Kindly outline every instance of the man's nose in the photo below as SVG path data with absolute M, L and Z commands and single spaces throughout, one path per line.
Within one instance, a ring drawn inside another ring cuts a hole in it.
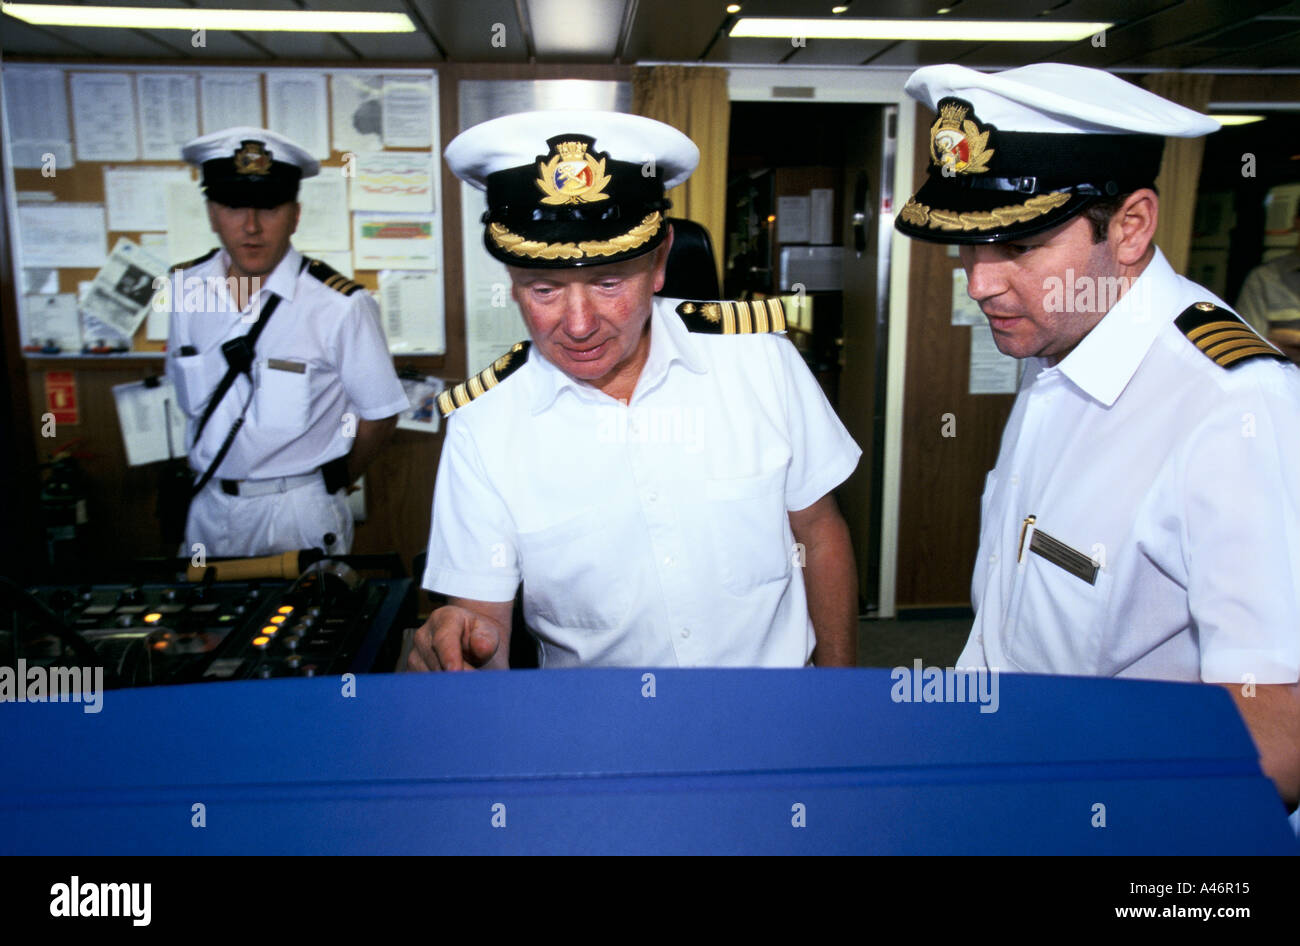
M 260 219 L 260 211 L 256 208 L 245 208 L 244 218 L 242 222 L 242 227 L 245 232 L 250 234 L 258 232 L 261 228 Z
M 574 340 L 580 341 L 589 337 L 597 330 L 599 322 L 597 306 L 595 301 L 590 295 L 587 287 L 579 284 L 568 286 L 565 310 L 564 329 L 567 335 Z
M 968 284 L 967 294 L 978 303 L 994 297 L 1005 291 L 1007 287 L 1005 273 L 1002 265 L 1005 261 L 998 256 L 995 248 L 986 246 L 962 247 L 960 254 L 961 261 L 966 271 Z

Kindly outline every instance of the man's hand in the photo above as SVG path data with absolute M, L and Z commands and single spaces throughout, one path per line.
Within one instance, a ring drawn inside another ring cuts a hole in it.
M 417 630 L 408 659 L 408 669 L 415 671 L 453 671 L 485 668 L 506 669 L 509 665 L 508 661 L 512 602 L 481 602 L 464 599 L 452 599 L 452 603 L 434 611 L 424 625 Z

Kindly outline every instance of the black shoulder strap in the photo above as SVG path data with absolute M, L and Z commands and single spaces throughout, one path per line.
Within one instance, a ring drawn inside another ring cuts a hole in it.
M 252 355 L 256 342 L 279 303 L 280 297 L 274 293 L 269 293 L 270 299 L 263 304 L 257 320 L 252 329 L 246 334 L 230 340 L 221 346 L 228 364 L 227 371 L 218 384 L 210 398 L 199 423 L 194 439 L 196 444 L 216 408 L 229 390 L 238 374 L 250 372 L 252 361 Z
M 256 342 L 280 302 L 280 297 L 274 293 L 268 293 L 269 299 L 262 305 L 258 320 L 247 334 L 228 341 L 221 346 L 229 368 L 214 391 L 199 423 L 193 443 L 197 444 L 216 407 L 224 397 L 240 374 L 249 374 L 251 382 L 251 370 Z M 209 467 L 195 484 L 191 495 L 197 495 L 209 482 L 231 447 L 238 432 L 242 427 L 251 398 L 250 396 L 231 428 Z

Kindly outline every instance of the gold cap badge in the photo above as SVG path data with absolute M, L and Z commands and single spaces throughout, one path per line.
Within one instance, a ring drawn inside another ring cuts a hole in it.
M 932 127 L 930 148 L 932 161 L 947 177 L 958 173 L 985 173 L 988 169 L 986 165 L 996 151 L 987 148 L 989 132 L 981 130 L 976 122 L 967 118 L 969 108 L 955 103 L 941 104 L 939 117 Z
M 548 161 L 539 163 L 539 177 L 536 184 L 547 195 L 541 199 L 541 203 L 554 205 L 592 202 L 607 199 L 609 195 L 602 192 L 611 179 L 605 173 L 605 158 L 597 160 L 587 153 L 588 143 L 574 140 L 556 142 Z
M 241 142 L 242 146 L 234 155 L 236 173 L 240 174 L 265 175 L 271 171 L 272 153 L 266 151 L 262 142 L 253 140 L 246 140 Z

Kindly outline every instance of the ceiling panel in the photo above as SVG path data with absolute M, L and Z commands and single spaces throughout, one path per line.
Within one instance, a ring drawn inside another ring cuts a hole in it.
M 936 18 L 934 11 L 946 1 L 960 18 L 1038 18 L 1117 21 L 1119 25 L 1106 32 L 1106 45 L 1037 43 L 883 42 L 815 40 L 798 49 L 785 39 L 732 39 L 724 34 L 736 18 L 725 13 L 725 0 L 591 0 L 581 9 L 566 0 L 200 0 L 130 0 L 139 5 L 162 6 L 180 3 L 253 9 L 373 9 L 414 12 L 419 30 L 413 34 L 268 34 L 208 33 L 206 47 L 192 48 L 187 32 L 33 28 L 5 16 L 3 23 L 3 53 L 36 56 L 94 56 L 139 59 L 329 59 L 344 62 L 393 61 L 426 64 L 448 60 L 481 63 L 524 63 L 530 59 L 530 46 L 516 4 L 558 13 L 560 20 L 596 16 L 608 27 L 629 1 L 637 4 L 621 61 L 669 61 L 754 64 L 911 66 L 949 61 L 982 68 L 1007 67 L 1048 59 L 1104 68 L 1300 68 L 1300 0 L 1016 0 L 855 0 L 846 16 Z M 746 0 L 739 16 L 788 16 L 826 14 L 835 0 Z
M 527 62 L 529 57 L 526 39 L 512 0 L 475 0 L 453 3 L 430 0 L 414 0 L 414 4 L 452 60 L 468 62 Z M 494 38 L 499 36 L 501 45 L 494 45 Z

